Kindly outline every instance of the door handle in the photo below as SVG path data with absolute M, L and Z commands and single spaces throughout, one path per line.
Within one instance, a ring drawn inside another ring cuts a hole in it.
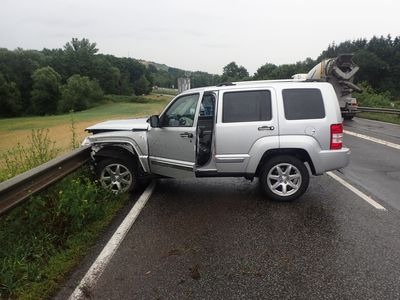
M 259 132 L 260 131 L 267 130 L 271 130 L 271 131 L 275 129 L 274 126 L 260 126 L 262 127 L 258 127 Z
M 181 133 L 180 136 L 182 137 L 193 138 L 193 134 L 188 132 L 183 132 L 185 133 Z

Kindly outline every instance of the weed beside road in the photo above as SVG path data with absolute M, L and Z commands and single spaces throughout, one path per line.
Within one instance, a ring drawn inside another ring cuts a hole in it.
M 58 183 L 44 193 L 34 197 L 28 202 L 21 206 L 14 209 L 7 215 L 0 218 L 0 298 L 42 299 L 51 296 L 58 288 L 59 284 L 70 270 L 75 266 L 111 219 L 122 206 L 126 199 L 109 192 L 90 179 L 89 171 L 84 169 Z
M 41 129 L 36 130 L 32 130 L 30 136 L 24 144 L 19 143 L 14 147 L 7 150 L 2 156 L 2 162 L 0 165 L 0 182 L 6 180 L 40 165 L 56 157 L 60 150 L 55 147 L 55 141 L 50 140 L 48 134 L 49 130 Z
M 98 183 L 93 181 L 89 170 L 84 168 L 61 181 L 0 218 L 0 299 L 40 299 L 52 297 L 67 274 L 74 268 L 126 201 L 127 197 L 119 196 L 103 189 Z M 76 147 L 86 134 L 83 129 L 96 122 L 115 118 L 144 116 L 159 113 L 171 98 L 170 96 L 153 95 L 144 97 L 111 97 L 103 105 L 78 113 L 53 116 L 0 119 L 0 159 L 0 181 L 7 179 L 47 161 L 66 150 Z

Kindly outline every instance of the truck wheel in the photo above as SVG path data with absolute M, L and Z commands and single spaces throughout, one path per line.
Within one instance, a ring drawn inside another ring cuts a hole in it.
M 342 117 L 344 118 L 342 119 L 347 120 L 352 120 L 353 119 L 355 115 L 347 115 Z
M 308 170 L 303 162 L 293 156 L 276 156 L 264 163 L 260 176 L 260 180 L 261 188 L 266 195 L 268 197 L 276 201 L 292 201 L 300 197 L 306 190 L 309 184 L 309 174 Z
M 136 171 L 133 164 L 121 159 L 109 158 L 104 158 L 98 162 L 96 167 L 96 171 L 98 179 L 103 187 L 110 190 L 116 194 L 121 193 L 127 192 L 133 190 L 137 183 Z

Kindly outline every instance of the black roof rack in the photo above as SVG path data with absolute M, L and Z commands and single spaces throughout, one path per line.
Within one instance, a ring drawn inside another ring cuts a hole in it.
M 219 84 L 218 83 L 217 87 L 224 86 L 230 86 L 237 85 L 231 82 L 224 82 Z

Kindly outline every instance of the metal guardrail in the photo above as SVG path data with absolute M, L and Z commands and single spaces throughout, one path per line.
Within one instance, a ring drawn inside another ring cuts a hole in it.
M 89 146 L 85 146 L 77 149 L 37 167 L 10 179 L 4 182 L 0 183 L 0 215 L 1 215 L 16 206 L 28 200 L 32 196 L 45 189 L 80 167 L 89 160 L 91 150 Z
M 358 107 L 358 111 L 365 112 L 385 113 L 392 114 L 396 114 L 400 116 L 400 109 L 382 108 L 363 107 Z

